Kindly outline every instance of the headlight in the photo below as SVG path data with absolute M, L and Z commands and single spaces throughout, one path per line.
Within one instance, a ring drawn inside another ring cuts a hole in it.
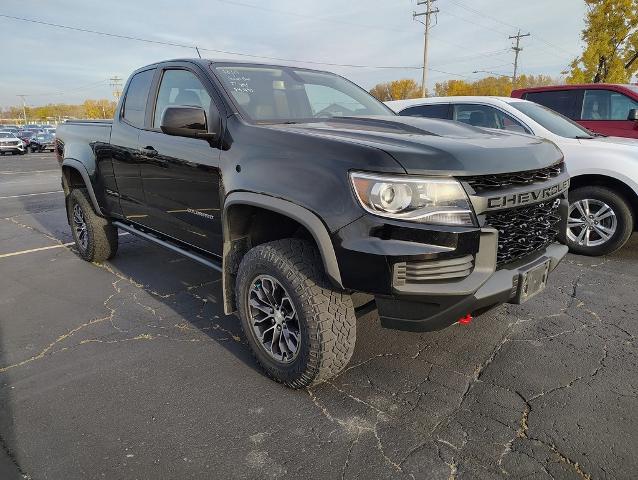
M 351 172 L 350 176 L 358 199 L 365 210 L 376 215 L 396 219 L 425 223 L 452 225 L 463 225 L 470 226 L 474 225 L 472 210 L 467 195 L 458 180 L 429 177 L 419 177 L 378 175 L 355 172 Z

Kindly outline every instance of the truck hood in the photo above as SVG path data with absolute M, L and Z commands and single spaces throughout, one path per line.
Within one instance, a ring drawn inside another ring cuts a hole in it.
M 557 162 L 563 158 L 562 152 L 552 142 L 532 136 L 479 128 L 456 122 L 411 117 L 395 116 L 376 117 L 340 117 L 318 122 L 271 125 L 267 127 L 305 135 L 318 136 L 333 140 L 365 145 L 383 150 L 393 157 L 409 174 L 436 175 L 444 174 L 457 176 L 494 174 L 543 168 Z

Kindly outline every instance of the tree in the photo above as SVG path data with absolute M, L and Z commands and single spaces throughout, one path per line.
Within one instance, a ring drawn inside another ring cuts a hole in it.
M 523 74 L 518 77 L 513 85 L 510 77 L 506 76 L 490 76 L 473 82 L 469 82 L 462 80 L 451 80 L 435 84 L 435 95 L 440 96 L 465 96 L 467 95 L 510 96 L 513 89 L 518 88 L 524 88 L 555 84 L 560 82 L 547 75 L 527 75 Z
M 421 96 L 421 90 L 417 82 L 411 79 L 401 79 L 375 85 L 369 92 L 380 101 L 385 101 L 405 99 L 418 98 Z
M 586 44 L 583 54 L 572 62 L 570 75 L 567 79 L 568 83 L 604 82 L 609 83 L 628 83 L 638 69 L 638 0 L 585 0 L 589 10 L 586 17 L 586 26 L 582 33 L 582 38 Z

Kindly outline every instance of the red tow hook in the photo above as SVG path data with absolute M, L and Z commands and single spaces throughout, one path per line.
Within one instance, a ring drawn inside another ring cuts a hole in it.
M 470 324 L 472 322 L 473 318 L 471 314 L 466 314 L 465 316 L 461 317 L 458 321 L 459 324 L 466 325 Z

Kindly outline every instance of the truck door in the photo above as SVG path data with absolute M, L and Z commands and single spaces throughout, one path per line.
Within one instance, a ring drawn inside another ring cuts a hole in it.
M 111 194 L 118 197 L 123 216 L 127 219 L 137 223 L 147 215 L 144 205 L 144 195 L 140 172 L 139 134 L 145 123 L 146 111 L 151 85 L 156 69 L 153 68 L 139 72 L 133 75 L 129 81 L 121 104 L 121 108 L 114 119 L 111 135 L 111 151 L 113 170 L 117 191 Z
M 144 224 L 166 235 L 216 255 L 222 255 L 222 241 L 219 161 L 221 151 L 206 140 L 166 135 L 160 129 L 162 115 L 166 106 L 192 106 L 204 108 L 208 119 L 219 119 L 219 110 L 203 83 L 204 79 L 186 67 L 178 68 L 170 67 L 162 71 L 155 98 L 150 127 L 140 133 L 141 174 L 148 216 L 143 219 Z

